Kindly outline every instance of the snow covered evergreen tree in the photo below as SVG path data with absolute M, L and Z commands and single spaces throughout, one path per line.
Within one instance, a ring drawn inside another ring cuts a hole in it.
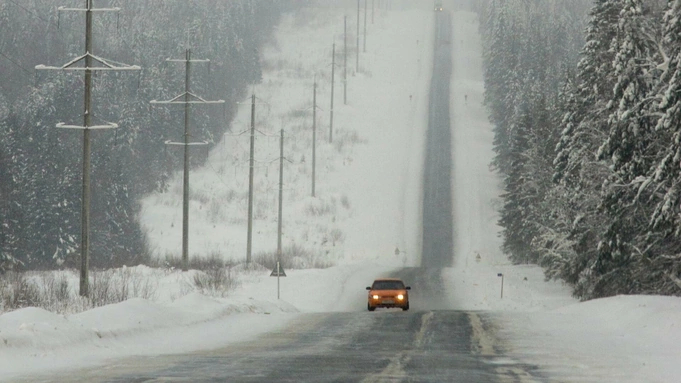
M 493 24 L 493 31 L 490 35 L 489 50 L 489 56 L 487 60 L 485 88 L 485 102 L 490 107 L 491 119 L 495 124 L 495 149 L 499 158 L 497 165 L 506 163 L 506 144 L 508 140 L 509 119 L 512 115 L 514 105 L 511 99 L 515 92 L 510 90 L 514 85 L 513 77 L 516 73 L 515 68 L 515 62 L 518 58 L 515 53 L 515 43 L 508 40 L 512 34 L 511 23 L 505 5 L 500 5 L 501 9 L 497 11 L 498 17 Z
M 501 212 L 501 223 L 504 228 L 504 249 L 515 263 L 537 263 L 541 257 L 543 245 L 537 246 L 540 237 L 546 226 L 550 226 L 550 217 L 546 215 L 545 207 L 546 196 L 551 187 L 552 165 L 555 136 L 551 122 L 551 111 L 552 107 L 540 88 L 538 83 L 526 90 L 521 98 L 522 102 L 514 116 L 511 132 L 510 151 L 511 155 L 510 172 L 506 175 L 505 204 Z
M 659 92 L 659 109 L 662 115 L 657 121 L 656 128 L 656 134 L 661 135 L 666 144 L 656 164 L 652 175 L 653 189 L 658 190 L 663 194 L 663 198 L 658 202 L 652 217 L 653 226 L 675 236 L 681 235 L 681 221 L 678 215 L 681 192 L 678 182 L 681 178 L 678 165 L 681 161 L 681 0 L 669 1 L 669 7 L 664 17 L 664 28 L 663 45 L 667 56 L 659 68 L 663 70 L 661 77 L 663 84 Z
M 12 143 L 12 135 L 8 126 L 7 121 L 9 114 L 9 109 L 4 96 L 0 89 L 0 273 L 12 268 L 19 262 L 14 258 L 15 251 L 16 233 L 13 232 L 13 220 L 10 214 L 11 210 L 11 197 L 14 184 L 12 174 L 12 164 L 11 153 L 14 146 Z
M 528 101 L 525 100 L 518 106 L 509 130 L 509 153 L 506 159 L 508 162 L 506 175 L 504 181 L 504 204 L 499 223 L 503 227 L 504 251 L 509 254 L 512 260 L 519 263 L 528 263 L 533 260 L 529 255 L 532 236 L 532 230 L 530 226 L 529 213 L 530 205 L 524 197 L 528 193 L 523 191 L 531 180 L 528 175 L 526 151 L 530 148 L 530 130 L 532 126 L 532 118 Z
M 649 214 L 649 198 L 641 187 L 654 159 L 650 152 L 656 148 L 653 115 L 649 113 L 652 87 L 656 81 L 654 72 L 657 41 L 652 40 L 655 34 L 649 20 L 644 14 L 643 3 L 639 0 L 623 0 L 623 6 L 618 19 L 617 33 L 611 44 L 611 50 L 615 53 L 612 72 L 616 79 L 611 100 L 607 105 L 610 114 L 607 121 L 608 137 L 599 149 L 599 157 L 611 163 L 613 171 L 604 184 L 602 209 L 608 216 L 608 226 L 598 247 L 599 253 L 591 277 L 595 278 L 593 296 L 603 296 L 621 293 L 642 292 L 641 277 L 632 271 L 632 264 L 641 261 L 640 257 L 651 256 L 642 252 Z
M 619 0 L 596 0 L 591 9 L 580 61 L 573 72 L 568 55 L 560 52 L 576 40 L 554 35 L 551 30 L 571 30 L 557 10 L 572 4 L 549 1 L 535 6 L 536 12 L 529 11 L 526 3 L 509 0 L 503 5 L 511 30 L 520 26 L 522 33 L 497 43 L 491 29 L 502 8 L 487 13 L 490 17 L 483 34 L 488 51 L 485 82 L 514 77 L 523 86 L 504 89 L 515 94 L 503 96 L 488 95 L 489 99 L 512 100 L 523 107 L 506 116 L 512 129 L 500 129 L 494 113 L 509 113 L 498 107 L 509 104 L 488 102 L 497 131 L 506 134 L 495 144 L 508 146 L 496 149 L 509 160 L 506 168 L 499 166 L 506 182 L 505 204 L 501 212 L 504 229 L 504 247 L 514 261 L 539 263 L 545 268 L 547 277 L 560 278 L 573 285 L 575 296 L 586 299 L 624 293 L 681 294 L 680 196 L 681 172 L 677 164 L 681 162 L 681 99 L 678 95 L 681 76 L 681 0 L 675 0 L 665 1 Z M 504 66 L 497 67 L 500 54 L 494 54 L 493 43 L 499 46 L 508 45 L 513 37 L 524 43 L 531 38 L 539 47 L 526 45 L 515 59 L 500 57 L 515 64 L 504 68 L 517 73 L 503 73 Z M 544 143 L 556 143 L 553 161 L 543 161 L 552 150 L 541 150 Z M 561 91 L 552 92 L 560 78 L 565 79 Z M 534 87 L 543 92 L 529 92 Z
M 642 0 L 625 0 L 620 14 L 615 38 L 611 41 L 611 50 L 615 52 L 612 71 L 616 79 L 612 96 L 607 106 L 610 113 L 607 123 L 609 130 L 608 137 L 599 149 L 599 158 L 610 158 L 618 182 L 627 183 L 647 172 L 650 166 L 650 157 L 645 155 L 652 140 L 652 117 L 646 113 L 651 100 L 649 96 L 655 81 L 653 71 L 655 67 L 656 43 L 652 38 L 655 34 L 649 20 L 643 14 Z
M 574 84 L 568 79 L 565 89 L 564 102 L 560 110 L 562 117 L 558 128 L 561 132 L 554 162 L 554 179 L 557 191 L 564 201 L 556 205 L 566 209 L 559 215 L 564 221 L 559 226 L 568 231 L 560 236 L 569 242 L 570 249 L 560 244 L 562 258 L 555 256 L 543 259 L 542 263 L 547 269 L 552 270 L 551 276 L 560 276 L 575 286 L 575 295 L 586 298 L 590 293 L 590 282 L 585 282 L 591 274 L 598 253 L 597 246 L 602 237 L 606 223 L 600 211 L 602 181 L 611 173 L 607 163 L 597 158 L 598 149 L 606 139 L 607 129 L 608 104 L 614 84 L 611 67 L 614 54 L 610 49 L 617 32 L 619 13 L 622 6 L 618 0 L 597 0 L 590 11 L 585 42 L 577 68 Z
M 657 68 L 661 73 L 656 97 L 659 117 L 655 127 L 656 145 L 654 149 L 655 161 L 640 188 L 656 198 L 651 198 L 652 211 L 649 221 L 651 228 L 646 237 L 647 248 L 651 246 L 654 250 L 653 256 L 646 258 L 646 267 L 650 269 L 653 280 L 647 279 L 657 293 L 681 295 L 681 243 L 678 239 L 681 235 L 681 220 L 679 216 L 681 205 L 679 183 L 681 179 L 681 170 L 678 165 L 681 161 L 681 0 L 669 0 L 663 18 L 662 40 L 659 46 L 661 56 Z
M 77 107 L 77 103 L 70 95 L 60 94 L 60 87 L 73 86 L 74 82 L 60 76 L 54 82 L 43 85 L 18 103 L 16 117 L 12 123 L 16 128 L 14 138 L 18 148 L 15 152 L 14 175 L 16 186 L 12 200 L 19 208 L 16 212 L 18 228 L 22 234 L 18 248 L 18 258 L 25 266 L 45 268 L 61 264 L 76 256 L 80 235 L 80 159 L 77 154 L 81 143 L 76 136 L 68 132 L 54 128 L 55 121 L 70 121 L 65 118 L 69 111 Z
M 613 40 L 617 33 L 618 18 L 621 7 L 618 0 L 598 0 L 591 11 L 589 24 L 586 30 L 586 40 L 577 69 L 577 101 L 572 106 L 579 108 L 575 110 L 568 110 L 564 120 L 565 126 L 563 127 L 555 165 L 557 169 L 556 180 L 564 180 L 582 189 L 575 183 L 593 181 L 594 177 L 589 175 L 591 168 L 600 168 L 600 165 L 595 165 L 597 150 L 605 139 L 606 135 L 605 126 L 607 115 L 607 104 L 611 98 L 611 91 L 614 86 L 614 79 L 611 74 L 611 67 L 614 54 L 610 49 Z

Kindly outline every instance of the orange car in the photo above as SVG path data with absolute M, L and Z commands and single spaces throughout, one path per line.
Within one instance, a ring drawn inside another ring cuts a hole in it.
M 408 291 L 412 288 L 405 285 L 402 280 L 394 278 L 381 278 L 374 281 L 371 287 L 365 287 L 369 290 L 367 308 L 370 311 L 374 311 L 377 307 L 394 308 L 402 308 L 403 311 L 409 310 L 409 300 Z

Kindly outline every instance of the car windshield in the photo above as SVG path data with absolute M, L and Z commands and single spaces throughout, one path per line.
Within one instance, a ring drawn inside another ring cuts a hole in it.
M 372 289 L 375 290 L 393 290 L 404 289 L 404 285 L 403 282 L 399 281 L 375 281 L 373 284 Z

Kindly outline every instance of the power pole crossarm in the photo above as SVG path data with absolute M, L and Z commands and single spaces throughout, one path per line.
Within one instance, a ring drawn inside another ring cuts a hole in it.
M 121 10 L 122 9 L 117 7 L 111 8 L 98 8 L 96 9 L 92 8 L 88 8 L 86 5 L 86 8 L 70 8 L 61 6 L 56 9 L 59 11 L 69 11 L 90 12 L 117 12 Z
M 42 65 L 36 65 L 34 69 L 41 70 L 61 70 L 84 71 L 115 71 L 138 70 L 142 68 L 136 65 L 115 64 L 110 61 L 87 52 L 87 53 L 78 57 L 59 67 Z M 81 67 L 75 65 L 82 61 L 85 61 L 85 65 Z M 97 64 L 93 67 L 93 60 Z

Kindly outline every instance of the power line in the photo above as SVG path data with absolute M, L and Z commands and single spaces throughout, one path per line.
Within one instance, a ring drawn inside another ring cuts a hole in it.
M 58 30 L 62 29 L 60 25 L 50 20 L 45 18 L 36 12 L 29 9 L 14 0 L 6 0 L 8 1 L 22 9 L 26 12 L 34 16 L 44 22 L 53 27 L 56 27 L 57 31 Z M 80 33 L 82 32 L 78 29 L 71 27 L 65 27 L 65 29 L 75 32 Z
M 31 71 L 27 69 L 19 63 L 15 61 L 10 57 L 4 53 L 5 52 L 0 51 L 0 56 L 4 57 L 6 59 L 19 68 L 23 71 L 30 75 L 31 75 L 35 74 Z
M 11 3 L 22 9 L 26 12 L 34 16 L 40 20 L 57 29 L 58 30 L 62 29 L 61 25 L 50 20 L 45 18 L 36 12 L 29 9 L 14 0 L 5 0 Z M 125 46 L 129 51 L 133 51 L 130 45 L 124 38 L 122 38 L 119 33 L 120 40 Z M 73 32 L 81 33 L 82 30 L 71 27 L 67 26 L 63 28 Z
M 6 0 L 11 3 L 21 8 L 28 13 L 32 14 L 41 20 L 50 24 L 54 24 L 52 22 L 44 18 L 35 12 L 30 10 L 19 3 L 13 0 Z
M 40 20 L 57 29 L 61 29 L 61 27 L 52 21 L 45 18 L 36 12 L 29 9 L 15 0 L 5 0 L 11 3 Z M 29 70 L 18 62 L 14 60 L 4 52 L 0 51 L 0 55 L 22 70 L 24 72 L 32 76 L 34 73 L 33 71 Z M 81 33 L 81 31 L 71 27 L 66 27 L 66 29 L 76 32 Z M 130 48 L 127 42 L 123 39 L 121 39 L 128 49 Z

